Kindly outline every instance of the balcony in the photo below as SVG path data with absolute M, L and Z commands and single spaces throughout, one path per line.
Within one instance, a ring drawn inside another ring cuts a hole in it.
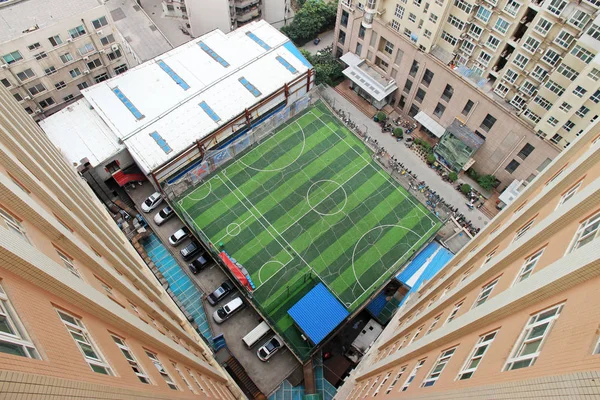
M 240 1 L 236 0 L 235 3 L 235 7 L 238 9 L 244 9 L 255 5 L 259 5 L 261 4 L 261 0 L 246 0 Z
M 252 6 L 242 9 L 236 8 L 237 19 L 238 23 L 246 23 L 261 17 L 261 11 L 259 6 Z

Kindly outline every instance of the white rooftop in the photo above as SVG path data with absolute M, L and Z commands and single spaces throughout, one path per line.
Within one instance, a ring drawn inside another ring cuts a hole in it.
M 118 139 L 104 122 L 90 106 L 87 100 L 83 99 L 72 104 L 52 116 L 55 118 L 49 118 L 39 121 L 40 125 L 53 143 L 57 146 L 72 165 L 78 166 L 83 158 L 88 158 L 90 164 L 94 167 L 98 165 L 108 158 L 116 154 L 126 147 L 119 143 Z M 71 122 L 77 117 L 77 125 Z
M 234 117 L 307 71 L 310 65 L 284 35 L 264 21 L 258 21 L 244 26 L 228 34 L 216 30 L 189 42 L 107 81 L 95 85 L 82 91 L 85 98 L 118 139 L 122 140 L 142 170 L 149 173 L 198 140 L 203 138 Z M 74 130 L 89 130 L 88 116 L 87 112 L 59 113 L 47 118 L 43 128 L 52 137 L 66 135 L 55 127 L 71 124 Z M 239 81 L 244 78 L 259 91 L 256 96 Z M 200 105 L 204 101 L 217 116 L 216 122 Z M 164 65 L 176 75 L 175 79 L 163 69 Z M 200 42 L 209 47 L 208 53 L 200 47 Z M 68 122 L 55 122 L 50 120 L 67 118 Z M 93 134 L 89 140 L 96 139 L 99 134 Z M 280 60 L 288 63 L 291 68 L 287 68 Z M 114 92 L 120 92 L 123 101 Z M 50 133 L 48 129 L 58 130 Z M 183 82 L 177 83 L 179 77 Z
M 59 21 L 71 17 L 80 15 L 84 12 L 101 5 L 98 0 L 23 0 L 19 1 L 14 1 L 8 5 L 4 5 L 0 3 L 0 43 L 11 41 L 24 35 L 24 31 L 37 25 L 41 29 L 55 24 Z

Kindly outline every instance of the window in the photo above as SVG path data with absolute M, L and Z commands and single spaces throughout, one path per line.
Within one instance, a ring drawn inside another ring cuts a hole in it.
M 452 25 L 456 27 L 458 29 L 462 31 L 463 30 L 465 26 L 465 22 L 461 20 L 453 15 L 450 15 L 448 18 L 448 22 Z
M 395 10 L 395 16 L 399 18 L 400 19 L 402 19 L 405 11 L 404 7 L 403 7 L 398 4 L 397 3 Z M 364 36 L 364 33 L 363 34 Z
M 25 81 L 34 77 L 35 77 L 35 73 L 29 68 L 23 71 L 19 72 L 16 74 L 19 80 L 21 81 Z
M 436 117 L 441 118 L 446 108 L 444 104 L 438 103 L 433 113 Z
M 442 95 L 442 99 L 447 102 L 452 98 L 453 94 L 454 91 L 452 86 L 448 84 L 447 84 Z
M 494 30 L 498 31 L 499 33 L 506 34 L 507 31 L 510 26 L 510 23 L 506 20 L 500 17 L 499 16 L 494 26 Z
M 546 62 L 552 66 L 555 66 L 556 64 L 560 59 L 560 54 L 554 50 L 550 48 L 548 48 L 542 59 L 542 60 Z
M 579 9 L 577 9 L 573 14 L 569 20 L 568 23 L 580 29 L 583 29 L 587 23 L 589 21 L 590 17 L 588 14 L 583 11 Z
M 412 344 L 419 336 L 423 329 L 423 326 L 420 326 L 416 331 L 415 333 L 409 342 L 408 345 Z
M 47 57 L 47 53 L 45 52 L 41 52 L 39 53 L 34 55 L 34 56 L 36 60 L 40 60 Z
M 553 325 L 562 310 L 563 305 L 561 304 L 541 312 L 531 317 L 525 326 L 511 354 L 506 363 L 505 370 L 515 370 L 532 366 L 535 362 L 541 351 L 544 342 L 550 332 Z
M 409 18 L 408 16 L 409 21 L 414 22 L 416 21 L 416 15 L 412 13 L 409 13 Z
M 538 95 L 532 100 L 546 110 L 548 110 L 551 108 L 552 104 L 552 103 L 543 97 L 539 95 Z
M 422 367 L 426 360 L 424 358 L 423 360 L 419 360 L 409 376 L 403 385 L 401 389 L 401 391 L 406 391 L 411 383 L 414 379 L 420 368 Z
M 492 57 L 490 54 L 482 50 L 477 60 L 478 61 L 485 66 L 487 66 L 489 63 Z
M 524 80 L 519 90 L 523 92 L 528 95 L 532 95 L 537 89 L 537 86 L 530 81 L 528 80 Z
M 516 233 L 514 239 L 513 237 L 513 242 L 514 242 L 521 238 L 533 225 L 535 221 L 535 218 L 533 218 L 530 220 L 519 229 Z
M 100 41 L 103 46 L 106 46 L 115 41 L 113 34 L 110 34 L 106 36 L 101 38 L 100 37 Z
M 563 29 L 560 32 L 555 39 L 554 42 L 564 49 L 567 49 L 570 45 L 574 39 L 574 36 L 572 35 L 567 31 Z
M 487 24 L 492 14 L 492 11 L 484 6 L 480 6 L 476 14 L 476 18 Z
M 74 95 L 72 94 L 70 94 L 68 95 L 64 97 L 63 96 L 63 101 L 67 102 L 68 101 L 72 100 L 74 97 Z
M 2 78 L 1 81 L 4 86 L 8 88 L 12 86 L 9 80 L 5 78 Z
M 596 68 L 593 68 L 588 74 L 587 76 L 594 81 L 598 81 L 600 78 L 600 70 Z
M 81 90 L 82 90 L 88 87 L 89 86 L 87 82 L 84 81 L 77 85 L 78 89 Z
M 70 62 L 73 61 L 73 58 L 71 54 L 70 53 L 66 53 L 62 55 L 61 54 L 60 58 L 63 63 L 65 63 L 65 64 Z
M 496 118 L 489 114 L 487 114 L 485 118 L 482 122 L 480 126 L 484 131 L 489 132 L 489 131 L 494 125 L 496 121 Z
M 567 1 L 563 0 L 552 0 L 548 6 L 547 5 L 547 10 L 551 13 L 559 17 L 561 13 L 564 9 L 567 4 Z
M 441 317 L 441 313 L 440 315 L 436 316 L 428 329 L 425 334 L 425 336 L 432 332 L 435 327 L 439 321 Z
M 112 369 L 95 345 L 88 332 L 81 320 L 63 311 L 56 310 L 59 316 L 63 322 L 67 330 L 79 348 L 85 360 L 93 371 L 105 375 L 113 375 Z
M 535 147 L 528 143 L 526 143 L 520 151 L 517 156 L 522 159 L 524 160 L 525 159 L 532 153 L 535 148 Z
M 132 352 L 129 348 L 124 339 L 121 338 L 114 335 L 111 335 L 114 341 L 118 348 L 119 348 L 135 374 L 142 383 L 148 384 L 152 383 L 149 377 L 144 371 L 137 361 Z
M 28 106 L 29 107 L 25 107 L 25 111 L 29 114 L 33 114 L 33 112 L 32 108 Z
M 342 44 L 342 46 L 345 42 L 346 33 L 340 29 L 338 39 L 338 43 Z
M 531 53 L 534 53 L 540 45 L 540 41 L 531 36 L 529 36 L 526 40 L 522 46 L 525 50 Z
M 86 34 L 86 32 L 83 26 L 84 25 L 81 25 L 67 31 L 70 37 L 74 39 L 85 34 Z
M 95 59 L 87 63 L 88 68 L 91 70 L 92 70 L 98 67 L 102 66 L 102 64 L 99 59 Z
M 475 24 L 472 24 L 469 29 L 468 34 L 473 38 L 477 40 L 479 39 L 483 31 L 483 28 Z
M 105 16 L 103 16 L 98 19 L 92 21 L 92 23 L 93 27 L 97 30 L 104 26 L 105 26 L 108 24 L 107 20 Z
M 577 96 L 581 98 L 587 93 L 587 90 L 585 89 L 581 86 L 577 86 L 573 91 L 573 93 Z
M 522 69 L 525 68 L 525 67 L 529 61 L 529 58 L 526 56 L 520 53 L 518 53 L 513 60 L 513 64 Z
M 572 81 L 573 81 L 577 78 L 579 74 L 577 71 L 563 63 L 561 63 L 558 68 L 558 72 L 560 73 L 568 79 Z
M 128 69 L 127 65 L 125 64 L 121 64 L 123 65 L 118 66 L 115 68 L 114 69 L 115 74 L 119 75 L 127 71 Z
M 530 74 L 530 76 L 539 81 L 542 81 L 547 75 L 548 71 L 539 65 L 536 65 L 533 70 Z
M 401 368 L 400 369 L 397 373 L 394 379 L 390 385 L 387 389 L 385 395 L 389 394 L 402 376 L 406 369 L 406 366 L 405 366 Z
M 426 377 L 420 387 L 426 387 L 433 386 L 438 379 L 447 364 L 450 360 L 456 349 L 456 348 L 449 349 L 442 352 L 438 358 L 428 376 Z
M 147 356 L 148 356 L 159 372 L 163 377 L 169 387 L 170 388 L 174 390 L 179 390 L 177 386 L 172 379 L 168 373 L 164 368 L 162 364 L 159 360 L 156 354 L 151 352 L 147 350 L 145 350 Z
M 544 18 L 541 17 L 538 21 L 534 28 L 534 30 L 543 36 L 546 36 L 553 24 L 549 21 Z
M 457 38 L 449 34 L 445 31 L 443 31 L 441 37 L 441 39 L 447 42 L 453 46 L 456 45 L 456 44 L 458 40 Z
M 55 47 L 63 43 L 62 40 L 59 35 L 54 35 L 56 36 L 49 37 L 48 39 L 52 46 Z
M 28 243 L 30 243 L 29 239 L 26 234 L 26 233 L 20 221 L 5 210 L 0 207 L 0 216 L 6 225 L 9 231 L 19 236 L 23 239 Z
M 3 55 L 3 59 L 6 64 L 12 64 L 19 61 L 23 59 L 23 58 L 19 51 L 15 51 L 10 53 Z
M 24 100 L 22 96 L 20 95 L 22 94 L 16 93 L 12 95 L 14 96 L 13 97 L 19 102 L 23 101 Z
M 513 284 L 514 285 L 519 283 L 528 278 L 532 273 L 538 261 L 541 257 L 545 249 L 541 249 L 526 259 L 523 265 L 519 271 Z
M 472 10 L 473 6 L 467 2 L 463 0 L 455 0 L 454 5 L 458 8 L 463 11 L 467 14 L 470 14 Z
M 496 278 L 496 279 L 484 286 L 483 286 L 481 291 L 478 297 L 475 301 L 472 308 L 475 308 L 486 302 L 494 288 L 497 284 L 500 278 Z
M 508 87 L 501 83 L 498 83 L 495 89 L 494 90 L 495 93 L 501 97 L 504 98 L 509 91 L 509 87 Z
M 185 376 L 179 368 L 178 367 L 176 362 L 171 361 L 171 364 L 180 377 L 181 379 L 192 393 L 196 393 L 192 386 L 186 378 Z
M 25 328 L 21 322 L 16 312 L 2 287 L 0 285 L 0 352 L 12 355 L 37 359 L 41 358 L 35 346 L 32 342 Z
M 457 380 L 463 380 L 470 379 L 473 375 L 488 349 L 491 344 L 495 338 L 497 331 L 496 331 L 481 336 L 475 346 L 465 364 L 462 368 L 458 375 Z
M 30 51 L 32 51 L 41 47 L 40 43 L 38 42 L 32 44 L 27 46 Z
M 410 91 L 412 87 L 413 82 L 409 79 L 407 79 L 405 85 L 403 89 L 403 92 L 408 94 Z
M 49 97 L 38 102 L 41 108 L 46 108 L 50 106 L 55 104 L 55 102 L 53 98 L 51 97 Z
M 564 93 L 565 89 L 561 86 L 555 82 L 551 80 L 548 80 L 546 83 L 545 87 L 547 88 L 551 91 L 559 96 L 560 96 Z
M 556 134 L 549 140 L 552 142 L 556 144 L 557 144 L 562 140 L 562 136 L 558 134 Z M 555 119 L 553 126 L 555 126 L 557 121 Z
M 508 14 L 512 16 L 516 16 L 521 6 L 522 5 L 518 2 L 514 0 L 508 0 L 504 8 L 504 11 L 508 13 Z
M 600 40 L 600 26 L 596 24 L 592 24 L 588 30 L 587 33 L 587 35 L 589 35 L 595 39 L 598 40 Z
M 415 101 L 418 101 L 416 102 L 421 103 L 424 98 L 426 94 L 425 90 L 421 89 L 423 88 L 418 88 L 418 90 L 415 96 Z
M 595 239 L 598 233 L 600 226 L 600 213 L 598 213 L 581 223 L 575 235 L 573 242 L 568 251 L 569 253 L 589 243 Z
M 44 70 L 45 74 L 45 75 L 49 76 L 57 72 L 56 68 L 54 66 L 50 66 Z
M 575 125 L 576 124 L 569 120 L 563 125 L 563 129 L 564 129 L 568 132 L 570 132 Z
M 463 114 L 461 115 L 467 116 L 471 110 L 474 104 L 474 102 L 470 100 L 468 100 L 463 109 L 461 113 Z
M 109 60 L 113 61 L 123 56 L 120 50 L 117 50 L 107 54 Z
M 95 51 L 95 49 L 92 43 L 87 43 L 77 49 L 80 55 L 84 55 L 89 53 Z
M 366 28 L 365 28 L 361 25 L 359 29 L 358 37 L 361 39 L 364 39 L 365 34 L 366 30 Z
M 456 303 L 454 307 L 450 313 L 444 324 L 447 324 L 453 320 L 460 309 L 464 302 L 464 300 L 457 303 Z
M 590 96 L 590 100 L 591 100 L 596 104 L 600 102 L 600 89 L 598 90 L 596 90 L 593 95 Z
M 55 88 L 58 90 L 64 89 L 66 87 L 66 83 L 63 81 L 61 81 L 55 84 Z
M 583 118 L 590 110 L 590 109 L 585 106 L 582 106 L 574 113 L 578 116 Z
M 430 21 L 435 24 L 436 22 L 437 24 L 438 16 L 433 13 L 431 13 L 429 17 L 429 21 Z
M 506 167 L 505 170 L 510 173 L 512 173 L 519 167 L 520 163 L 513 159 Z
M 594 54 L 580 46 L 581 45 L 575 45 L 569 54 L 573 55 L 583 61 L 587 64 L 595 57 L 595 54 Z
M 461 45 L 460 49 L 469 55 L 471 55 L 476 45 L 468 40 L 464 40 Z
M 75 68 L 69 71 L 70 76 L 74 79 L 81 75 L 81 72 L 79 68 Z
M 57 249 L 56 250 L 58 255 L 67 269 L 74 275 L 78 278 L 82 279 L 80 274 L 73 262 L 73 259 L 68 256 L 61 251 Z

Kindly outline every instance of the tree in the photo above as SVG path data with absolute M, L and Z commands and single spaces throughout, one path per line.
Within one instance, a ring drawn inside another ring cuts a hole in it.
M 461 192 L 466 195 L 467 194 L 471 191 L 471 186 L 468 184 L 462 184 L 460 188 Z
M 458 174 L 455 172 L 453 171 L 449 173 L 448 178 L 451 180 L 449 181 L 455 182 L 458 178 Z
M 318 85 L 323 83 L 334 87 L 344 79 L 343 70 L 344 69 L 340 62 L 334 58 L 331 51 L 326 52 L 326 51 L 314 55 L 302 48 L 301 52 L 314 67 L 316 75 L 316 84 Z
M 337 12 L 337 2 L 326 2 L 322 0 L 306 0 L 299 11 L 295 15 L 293 21 L 288 25 L 281 28 L 280 30 L 293 41 L 296 45 L 300 46 L 313 39 L 321 32 L 332 28 L 335 24 Z
M 435 156 L 431 153 L 429 153 L 426 158 L 427 165 L 428 164 L 433 164 L 436 160 Z
M 480 186 L 485 190 L 489 190 L 493 189 L 496 185 L 497 179 L 494 175 L 484 175 L 486 176 L 481 176 L 477 181 Z
M 398 127 L 396 128 L 394 128 L 393 133 L 394 136 L 398 138 L 402 138 L 403 136 L 403 132 L 402 128 Z

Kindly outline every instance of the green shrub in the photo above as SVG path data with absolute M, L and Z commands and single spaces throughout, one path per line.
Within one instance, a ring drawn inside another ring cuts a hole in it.
M 321 0 L 306 0 L 301 6 L 300 10 L 296 13 L 292 22 L 288 25 L 282 27 L 280 31 L 290 38 L 298 47 L 315 38 L 318 34 L 334 27 L 337 13 L 337 2 L 328 2 Z
M 383 111 L 379 111 L 376 115 L 377 120 L 380 121 L 384 121 L 387 117 L 387 116 Z
M 404 133 L 402 128 L 398 127 L 393 130 L 393 135 L 398 138 L 402 138 Z
M 479 173 L 475 170 L 473 168 L 469 168 L 467 171 L 467 175 L 473 179 L 473 180 L 477 181 L 480 177 Z
M 436 160 L 435 156 L 431 153 L 429 153 L 426 158 L 427 163 L 429 164 L 433 164 Z
M 471 190 L 471 186 L 468 184 L 464 184 L 462 185 L 461 185 L 460 189 L 463 194 L 466 194 L 470 192 Z
M 453 171 L 452 173 L 451 171 L 448 177 L 450 180 L 450 181 L 454 182 L 458 179 L 458 175 L 457 173 Z
M 484 176 L 480 176 L 478 180 L 477 181 L 480 186 L 484 189 L 486 190 L 490 190 L 494 188 L 496 184 L 497 180 L 497 178 L 493 175 L 486 175 Z

